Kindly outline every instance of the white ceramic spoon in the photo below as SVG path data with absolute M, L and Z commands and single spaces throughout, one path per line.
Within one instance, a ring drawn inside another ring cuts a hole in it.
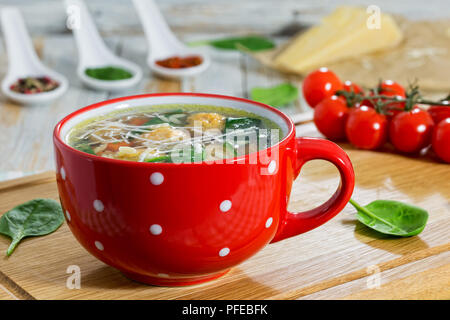
M 206 70 L 210 63 L 210 59 L 206 54 L 190 49 L 177 39 L 168 26 L 161 13 L 153 0 L 133 0 L 135 6 L 140 19 L 148 42 L 149 50 L 147 62 L 151 70 L 159 75 L 170 78 L 181 78 L 194 76 Z M 191 55 L 196 55 L 202 57 L 202 64 L 187 68 L 173 69 L 160 66 L 154 62 L 174 56 L 182 57 Z
M 64 76 L 43 65 L 39 59 L 34 49 L 21 14 L 17 8 L 13 7 L 3 7 L 0 14 L 2 28 L 5 40 L 9 64 L 7 73 L 1 84 L 1 89 L 4 95 L 16 102 L 23 104 L 35 104 L 48 102 L 61 96 L 67 90 L 68 82 Z M 59 86 L 55 89 L 51 91 L 31 94 L 22 94 L 11 90 L 10 86 L 20 78 L 31 77 L 41 77 L 47 76 L 58 82 Z
M 100 90 L 113 91 L 119 91 L 136 85 L 142 79 L 142 70 L 138 65 L 125 59 L 119 57 L 110 51 L 100 36 L 97 29 L 85 4 L 82 0 L 65 0 L 67 12 L 70 20 L 74 21 L 72 29 L 76 42 L 78 50 L 79 60 L 77 70 L 77 74 L 83 83 L 89 87 Z M 125 69 L 133 74 L 131 78 L 120 80 L 101 80 L 88 76 L 85 72 L 87 68 L 96 68 L 110 66 L 119 67 Z

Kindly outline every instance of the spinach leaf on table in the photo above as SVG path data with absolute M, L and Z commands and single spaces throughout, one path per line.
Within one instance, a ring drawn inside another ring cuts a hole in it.
M 48 234 L 56 230 L 63 223 L 64 219 L 63 211 L 60 205 L 57 201 L 50 199 L 35 199 L 17 206 L 12 209 L 1 216 L 0 221 L 0 234 L 1 234 L 11 237 L 12 241 L 6 253 L 8 257 L 10 256 L 19 242 L 25 237 L 32 236 L 39 236 Z
M 360 205 L 352 199 L 350 199 L 350 203 L 357 209 L 357 219 L 362 223 L 370 228 L 382 233 L 387 234 L 405 237 L 413 236 L 419 234 L 425 227 L 428 217 L 427 211 L 418 207 L 397 201 L 387 200 L 377 200 L 372 202 L 365 206 Z
M 282 107 L 294 101 L 298 98 L 299 93 L 297 87 L 289 83 L 284 83 L 271 87 L 266 88 L 264 87 L 256 87 L 251 90 L 250 94 L 250 98 L 255 101 L 270 105 L 276 107 Z
M 261 36 L 245 36 L 241 37 L 233 37 L 214 40 L 207 40 L 197 41 L 189 43 L 190 46 L 203 45 L 209 45 L 214 47 L 218 49 L 229 50 L 238 50 L 242 47 L 247 50 L 252 51 L 258 51 L 270 49 L 274 48 L 275 44 L 271 40 Z

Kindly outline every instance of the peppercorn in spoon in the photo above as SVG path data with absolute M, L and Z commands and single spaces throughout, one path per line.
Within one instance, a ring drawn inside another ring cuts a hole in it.
M 68 82 L 64 76 L 43 65 L 39 59 L 34 49 L 21 14 L 17 8 L 13 7 L 5 7 L 1 9 L 1 23 L 6 45 L 9 65 L 7 73 L 1 84 L 1 89 L 4 95 L 16 102 L 23 104 L 34 104 L 48 102 L 61 96 L 67 90 Z

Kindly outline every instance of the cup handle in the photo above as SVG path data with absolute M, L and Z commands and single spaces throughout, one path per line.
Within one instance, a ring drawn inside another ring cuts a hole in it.
M 341 179 L 340 183 L 336 191 L 330 199 L 321 205 L 313 209 L 304 212 L 294 213 L 287 211 L 281 214 L 280 222 L 276 233 L 271 243 L 279 241 L 311 230 L 321 225 L 335 216 L 343 209 L 349 200 L 352 194 L 354 186 L 354 171 L 350 159 L 343 149 L 331 141 L 315 138 L 301 137 L 296 139 L 296 147 L 297 159 L 295 171 L 295 177 L 297 177 L 303 165 L 308 161 L 319 159 L 326 160 L 334 164 L 338 169 L 340 173 Z

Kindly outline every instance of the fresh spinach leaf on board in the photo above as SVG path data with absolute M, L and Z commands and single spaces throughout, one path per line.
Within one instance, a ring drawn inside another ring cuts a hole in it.
M 357 209 L 357 219 L 365 225 L 381 233 L 405 237 L 413 236 L 419 234 L 425 227 L 428 217 L 427 211 L 421 208 L 411 205 L 396 201 L 388 200 L 377 200 L 372 202 L 365 206 L 360 205 L 352 199 L 350 199 L 350 203 Z
M 63 223 L 64 219 L 63 211 L 60 205 L 57 201 L 50 199 L 35 199 L 17 206 L 12 209 L 1 216 L 0 221 L 0 234 L 1 234 L 11 237 L 12 241 L 6 253 L 8 257 L 10 256 L 19 242 L 25 237 L 32 236 L 39 236 L 48 234 L 56 230 Z
M 282 107 L 294 101 L 298 98 L 299 93 L 297 87 L 289 83 L 284 83 L 271 87 L 256 87 L 251 89 L 250 96 L 252 100 L 270 105 L 276 107 Z
M 270 49 L 274 48 L 275 44 L 271 40 L 264 37 L 258 36 L 245 36 L 243 37 L 233 37 L 214 40 L 207 40 L 197 41 L 189 43 L 190 46 L 205 45 L 209 45 L 214 47 L 218 49 L 229 50 L 239 50 L 239 46 L 240 46 L 250 51 L 258 51 Z

